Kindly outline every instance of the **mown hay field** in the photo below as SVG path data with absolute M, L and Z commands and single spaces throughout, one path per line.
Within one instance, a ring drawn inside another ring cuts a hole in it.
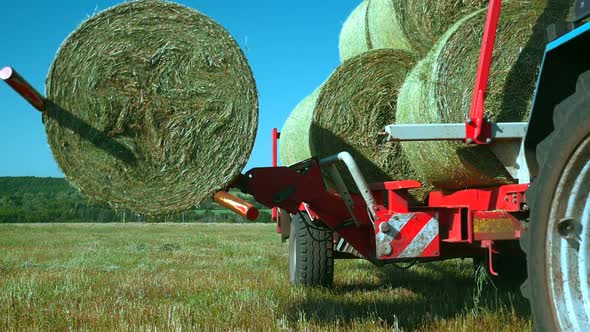
M 520 331 L 532 329 L 527 301 L 521 297 L 518 289 L 499 289 L 474 272 L 470 259 L 418 265 L 409 270 L 399 270 L 392 266 L 381 268 L 359 261 L 336 261 L 334 289 L 305 289 L 292 287 L 287 280 L 287 244 L 280 241 L 272 224 L 69 224 L 13 225 L 0 225 L 0 330 L 167 330 L 314 331 L 318 330 L 425 331 Z

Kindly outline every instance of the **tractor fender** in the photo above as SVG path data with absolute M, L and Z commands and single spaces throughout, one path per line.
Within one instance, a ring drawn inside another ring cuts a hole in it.
M 536 177 L 539 172 L 536 155 L 537 145 L 547 137 L 554 129 L 553 122 L 555 107 L 566 98 L 575 92 L 577 79 L 583 73 L 590 70 L 590 23 L 586 23 L 556 39 L 547 45 L 538 80 L 535 94 L 528 122 L 528 127 L 524 142 L 524 148 L 527 164 L 532 177 Z

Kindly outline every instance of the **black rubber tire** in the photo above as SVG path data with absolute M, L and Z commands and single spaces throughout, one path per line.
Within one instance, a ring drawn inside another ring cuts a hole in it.
M 549 275 L 549 269 L 546 261 L 547 249 L 546 245 L 548 233 L 557 231 L 549 228 L 549 220 L 555 193 L 563 171 L 581 142 L 590 137 L 590 71 L 581 75 L 578 80 L 575 93 L 557 106 L 554 113 L 553 121 L 555 129 L 537 148 L 537 160 L 541 169 L 539 175 L 533 182 L 527 193 L 527 200 L 531 209 L 531 216 L 528 228 L 521 240 L 521 247 L 527 254 L 527 268 L 529 277 L 522 287 L 522 294 L 529 299 L 535 322 L 535 331 L 557 331 L 562 330 L 555 313 L 556 307 L 553 302 L 548 281 Z
M 291 223 L 291 230 L 289 240 L 289 274 L 290 282 L 298 286 L 314 286 L 331 287 L 333 282 L 334 264 L 333 241 L 333 234 L 331 230 L 315 222 L 311 222 L 309 217 L 305 212 L 292 216 Z

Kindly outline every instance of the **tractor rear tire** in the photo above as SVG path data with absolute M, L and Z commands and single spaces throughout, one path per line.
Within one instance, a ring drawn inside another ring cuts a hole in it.
M 289 243 L 289 274 L 290 282 L 298 286 L 312 286 L 331 287 L 333 282 L 334 259 L 333 246 L 333 232 L 324 225 L 312 222 L 307 213 L 300 213 L 292 216 Z
M 537 331 L 590 331 L 590 256 L 590 71 L 581 75 L 578 80 L 575 93 L 556 107 L 553 120 L 555 130 L 537 147 L 537 160 L 541 169 L 539 174 L 527 192 L 527 200 L 530 204 L 531 214 L 529 226 L 521 241 L 521 245 L 527 256 L 528 279 L 522 287 L 523 294 L 529 299 Z

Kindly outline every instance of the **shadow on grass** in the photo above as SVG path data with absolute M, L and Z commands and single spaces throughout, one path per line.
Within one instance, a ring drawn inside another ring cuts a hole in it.
M 334 290 L 308 289 L 303 299 L 291 304 L 286 313 L 292 323 L 296 323 L 302 315 L 309 320 L 324 323 L 340 322 L 345 324 L 369 319 L 380 321 L 384 327 L 397 326 L 404 329 L 413 330 L 423 325 L 443 319 L 450 319 L 483 311 L 492 312 L 508 312 L 520 319 L 530 319 L 529 303 L 520 294 L 519 285 L 505 285 L 498 287 L 489 282 L 478 288 L 473 270 L 464 263 L 458 268 L 450 264 L 425 264 L 416 270 L 401 270 L 390 265 L 380 269 L 370 265 L 362 265 L 357 268 L 378 275 L 378 281 L 335 285 Z

